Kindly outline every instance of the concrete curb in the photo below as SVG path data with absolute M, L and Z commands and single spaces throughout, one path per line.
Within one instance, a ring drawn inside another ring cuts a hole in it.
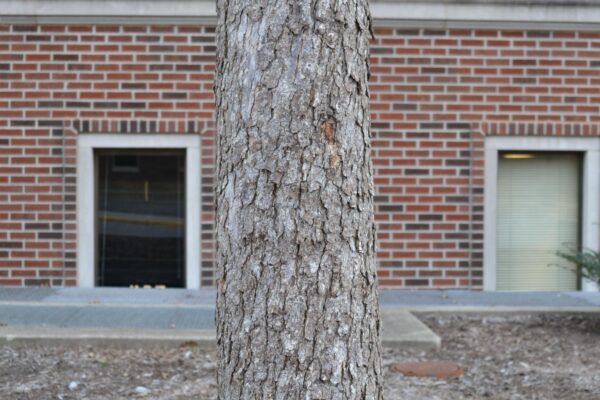
M 5 326 L 0 328 L 0 343 L 15 346 L 36 344 L 43 345 L 63 344 L 98 345 L 109 345 L 129 347 L 160 346 L 194 346 L 208 351 L 216 348 L 216 335 L 213 329 L 184 330 L 178 329 L 169 330 L 159 329 L 139 329 L 73 328 L 24 326 Z M 424 349 L 439 349 L 441 345 L 441 339 L 425 325 L 410 313 L 404 310 L 387 309 L 382 311 L 382 345 L 387 348 L 400 349 L 413 348 Z
M 381 306 L 382 309 L 390 308 L 402 310 L 414 313 L 479 313 L 483 314 L 492 313 L 518 313 L 522 314 L 527 313 L 600 313 L 600 307 L 573 307 L 569 306 L 565 307 L 547 306 L 465 306 L 461 305 L 451 306 L 422 306 Z
M 384 347 L 396 349 L 416 348 L 426 350 L 432 349 L 439 350 L 441 346 L 441 338 L 428 327 L 408 311 L 396 308 L 382 308 L 381 313 L 382 327 L 381 340 Z
M 46 345 L 66 344 L 71 345 L 75 344 L 86 345 L 106 345 L 128 347 L 162 346 L 173 347 L 177 346 L 184 347 L 196 347 L 206 350 L 213 350 L 217 344 L 214 330 L 137 330 L 103 329 L 62 328 L 50 327 L 36 327 L 24 326 L 22 327 L 0 327 L 0 345 L 7 345 L 18 346 L 35 344 Z

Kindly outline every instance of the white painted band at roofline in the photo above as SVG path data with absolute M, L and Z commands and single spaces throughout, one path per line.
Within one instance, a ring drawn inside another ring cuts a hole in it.
M 451 26 L 458 22 L 479 24 L 483 23 L 578 24 L 600 24 L 600 1 L 588 0 L 575 0 L 571 2 L 551 0 L 516 0 L 508 1 L 486 0 L 371 0 L 372 16 L 379 21 L 404 21 L 409 23 L 419 21 L 436 22 L 440 25 L 446 24 Z M 0 0 L 0 23 L 22 17 L 42 20 L 46 18 L 67 17 L 96 18 L 116 17 L 121 18 L 181 18 L 185 19 L 196 18 L 213 18 L 216 14 L 215 1 L 188 0 Z

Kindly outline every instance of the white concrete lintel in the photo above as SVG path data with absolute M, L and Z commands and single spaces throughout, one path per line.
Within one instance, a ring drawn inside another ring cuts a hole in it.
M 76 16 L 89 17 L 93 16 L 114 17 L 118 16 L 127 17 L 189 17 L 216 16 L 216 5 L 215 1 L 199 0 L 17 0 L 0 0 L 0 15 L 9 16 Z
M 570 27 L 589 29 L 600 27 L 600 2 L 593 0 L 568 2 L 564 1 L 516 0 L 510 1 L 478 0 L 372 0 L 371 5 L 372 14 L 376 25 L 391 25 L 411 27 L 457 27 L 470 26 L 474 27 L 490 25 L 501 28 L 525 28 L 532 29 L 547 28 L 566 29 Z M 166 23 L 171 23 L 191 21 L 216 22 L 216 2 L 209 0 L 14 0 L 0 0 L 0 23 L 26 22 L 35 23 L 68 23 L 74 21 L 82 23 Z
M 583 3 L 579 1 L 575 1 L 570 4 L 566 2 L 514 1 L 444 1 L 395 0 L 397 1 L 375 1 L 371 3 L 372 14 L 375 19 L 402 20 L 441 21 L 454 22 L 458 21 L 482 23 L 515 22 L 522 22 L 530 24 L 545 23 L 597 24 L 600 20 L 600 3 L 596 2 Z

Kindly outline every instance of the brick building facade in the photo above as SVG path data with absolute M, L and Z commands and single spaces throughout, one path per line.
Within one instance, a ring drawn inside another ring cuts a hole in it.
M 600 141 L 600 25 L 593 20 L 600 12 L 600 5 L 550 5 L 524 0 L 522 9 L 517 6 L 431 2 L 425 11 L 406 1 L 382 3 L 374 1 L 375 33 L 371 49 L 371 102 L 376 214 L 378 233 L 378 274 L 381 287 L 424 288 L 500 289 L 502 254 L 505 245 L 497 212 L 502 212 L 506 195 L 516 205 L 524 194 L 503 192 L 502 175 L 511 168 L 504 159 L 545 158 L 539 152 L 578 157 L 577 180 L 581 180 L 577 202 L 576 240 L 587 247 L 598 248 Z M 82 0 L 50 10 L 42 0 L 33 3 L 38 9 L 6 1 L 0 24 L 0 285 L 97 286 L 97 205 L 98 157 L 105 149 L 150 148 L 156 136 L 158 148 L 180 148 L 187 152 L 187 167 L 191 163 L 190 149 L 197 149 L 197 166 L 186 170 L 187 192 L 185 227 L 177 230 L 185 239 L 186 287 L 214 285 L 214 195 L 215 147 L 212 88 L 215 65 L 214 21 L 210 5 L 191 1 L 149 2 L 149 9 L 124 2 L 118 10 L 104 9 L 96 2 Z M 107 224 L 136 224 L 117 213 Z M 175 145 L 168 140 L 175 137 L 193 140 Z M 172 220 L 156 223 L 175 229 Z M 198 201 L 197 210 L 189 204 Z

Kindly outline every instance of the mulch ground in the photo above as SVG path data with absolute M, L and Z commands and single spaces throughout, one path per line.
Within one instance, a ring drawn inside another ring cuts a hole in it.
M 384 365 L 386 372 L 385 399 L 404 399 L 450 400 L 455 399 L 521 399 L 600 400 L 600 314 L 576 315 L 538 314 L 527 315 L 421 314 L 419 318 L 443 338 L 442 351 L 396 350 L 385 349 Z M 0 399 L 90 399 L 216 399 L 215 372 L 215 355 L 189 346 L 177 348 L 133 348 L 77 346 L 0 346 Z M 405 377 L 389 368 L 395 362 L 435 360 L 456 362 L 465 369 L 464 376 L 447 380 L 431 378 Z

